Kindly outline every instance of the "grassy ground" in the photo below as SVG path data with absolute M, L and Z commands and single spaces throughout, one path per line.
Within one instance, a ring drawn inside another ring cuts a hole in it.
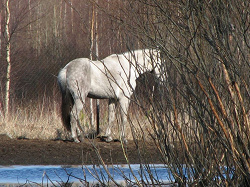
M 47 101 L 35 104 L 30 104 L 27 106 L 15 106 L 7 118 L 1 117 L 0 120 L 0 134 L 7 134 L 10 138 L 33 139 L 66 139 L 70 137 L 69 133 L 65 130 L 61 121 L 60 106 L 60 102 Z M 135 132 L 137 139 L 148 134 L 148 129 L 150 129 L 150 125 L 146 117 L 138 110 L 131 106 L 130 113 L 129 122 L 127 125 L 127 135 L 129 140 L 133 139 L 131 131 L 131 127 Z M 108 122 L 108 117 L 107 102 L 103 101 L 100 105 L 100 131 L 103 136 Z M 83 125 L 85 125 L 85 129 L 86 131 L 90 130 L 90 124 L 89 119 L 90 113 L 89 108 L 90 107 L 86 106 L 85 110 L 80 117 Z M 114 138 L 119 138 L 119 132 L 120 116 L 118 111 L 117 113 L 117 118 L 116 122 L 113 126 L 113 134 Z
M 53 139 L 59 136 L 60 134 L 63 135 L 64 133 L 63 127 L 61 121 L 58 104 L 55 103 L 53 107 L 48 107 L 42 104 L 33 106 L 23 107 L 18 107 L 13 111 L 11 113 L 7 118 L 0 118 L 0 134 L 6 134 L 12 138 L 18 138 L 41 139 Z

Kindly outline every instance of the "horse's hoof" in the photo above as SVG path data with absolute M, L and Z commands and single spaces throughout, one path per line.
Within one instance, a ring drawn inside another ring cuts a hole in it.
M 126 139 L 125 139 L 121 142 L 123 142 L 123 144 L 127 145 L 128 144 L 128 140 Z
M 114 140 L 113 139 L 113 138 L 109 136 L 106 138 L 106 142 L 109 143 Z
M 80 140 L 76 139 L 74 139 L 74 142 L 79 143 L 80 143 Z
M 113 138 L 110 136 L 101 136 L 100 139 L 102 141 L 109 143 L 113 141 Z

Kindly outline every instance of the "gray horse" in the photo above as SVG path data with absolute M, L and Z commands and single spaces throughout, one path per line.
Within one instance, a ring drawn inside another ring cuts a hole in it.
M 75 142 L 80 142 L 79 137 L 84 133 L 80 125 L 79 118 L 79 113 L 82 111 L 86 97 L 98 99 L 109 99 L 109 107 L 108 126 L 106 130 L 106 141 L 108 142 L 112 141 L 111 133 L 112 125 L 115 119 L 115 107 L 118 101 L 121 108 L 121 141 L 126 142 L 125 135 L 125 126 L 127 122 L 127 116 L 130 98 L 136 86 L 136 79 L 142 74 L 149 71 L 154 71 L 159 77 L 160 73 L 159 69 L 160 65 L 159 51 L 154 49 L 146 49 L 131 51 L 121 54 L 113 54 L 100 61 L 92 61 L 87 58 L 78 58 L 68 63 L 58 74 L 58 81 L 62 95 L 62 117 L 64 126 L 70 131 L 71 129 L 72 136 Z

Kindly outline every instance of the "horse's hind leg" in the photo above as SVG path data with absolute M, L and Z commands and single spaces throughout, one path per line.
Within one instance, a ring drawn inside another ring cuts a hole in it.
M 115 113 L 116 103 L 115 101 L 110 99 L 109 102 L 109 108 L 108 113 L 109 111 L 108 118 L 108 126 L 106 130 L 105 137 L 107 137 L 106 140 L 106 142 L 111 142 L 113 139 L 111 133 L 111 129 L 112 129 L 115 118 Z
M 80 124 L 79 115 L 83 108 L 83 104 L 81 100 L 79 99 L 75 99 L 75 103 L 72 109 L 71 114 L 71 128 L 72 138 L 73 138 L 75 142 L 79 143 L 80 142 L 79 138 L 79 134 L 83 138 L 84 131 L 81 126 Z

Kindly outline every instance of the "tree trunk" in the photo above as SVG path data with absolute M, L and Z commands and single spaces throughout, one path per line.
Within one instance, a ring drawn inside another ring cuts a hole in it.
M 95 16 L 95 12 L 94 5 L 93 5 L 91 24 L 91 29 L 90 33 L 91 31 L 90 41 L 91 39 L 90 43 L 91 47 L 90 45 L 90 60 L 93 60 L 93 56 L 94 42 L 94 28 Z M 90 120 L 91 130 L 94 129 L 94 114 L 93 103 L 93 99 L 90 99 Z
M 97 16 L 97 12 L 96 10 L 96 14 L 95 18 L 96 16 L 95 25 L 95 38 L 96 54 L 96 58 L 98 61 L 99 56 L 99 52 L 98 39 L 98 23 Z M 100 127 L 99 129 L 100 123 L 100 119 L 99 115 L 100 111 L 99 112 L 100 108 L 99 106 L 100 104 L 99 98 L 98 100 L 97 98 L 96 105 L 96 134 L 98 135 L 100 132 Z
M 7 41 L 6 48 L 6 60 L 7 64 L 6 81 L 5 98 L 5 117 L 7 117 L 9 113 L 9 109 L 10 91 L 10 86 L 11 76 L 10 78 L 11 70 L 11 62 L 10 53 L 11 49 L 10 38 L 10 33 L 9 29 L 10 17 L 9 0 L 6 0 L 6 22 L 5 29 Z
M 97 12 L 95 10 L 95 6 L 93 5 L 92 13 L 91 26 L 91 38 L 90 55 L 90 59 L 93 60 L 94 60 L 93 56 L 94 48 L 94 44 L 95 46 L 95 58 L 98 60 L 99 51 L 98 46 L 98 35 L 97 30 L 98 26 L 97 19 Z M 91 110 L 90 119 L 91 129 L 94 130 L 94 121 L 95 123 L 94 117 L 93 100 L 94 99 L 90 99 L 90 112 Z M 96 134 L 99 134 L 99 101 L 97 98 L 96 105 L 96 121 L 97 125 L 96 130 Z

